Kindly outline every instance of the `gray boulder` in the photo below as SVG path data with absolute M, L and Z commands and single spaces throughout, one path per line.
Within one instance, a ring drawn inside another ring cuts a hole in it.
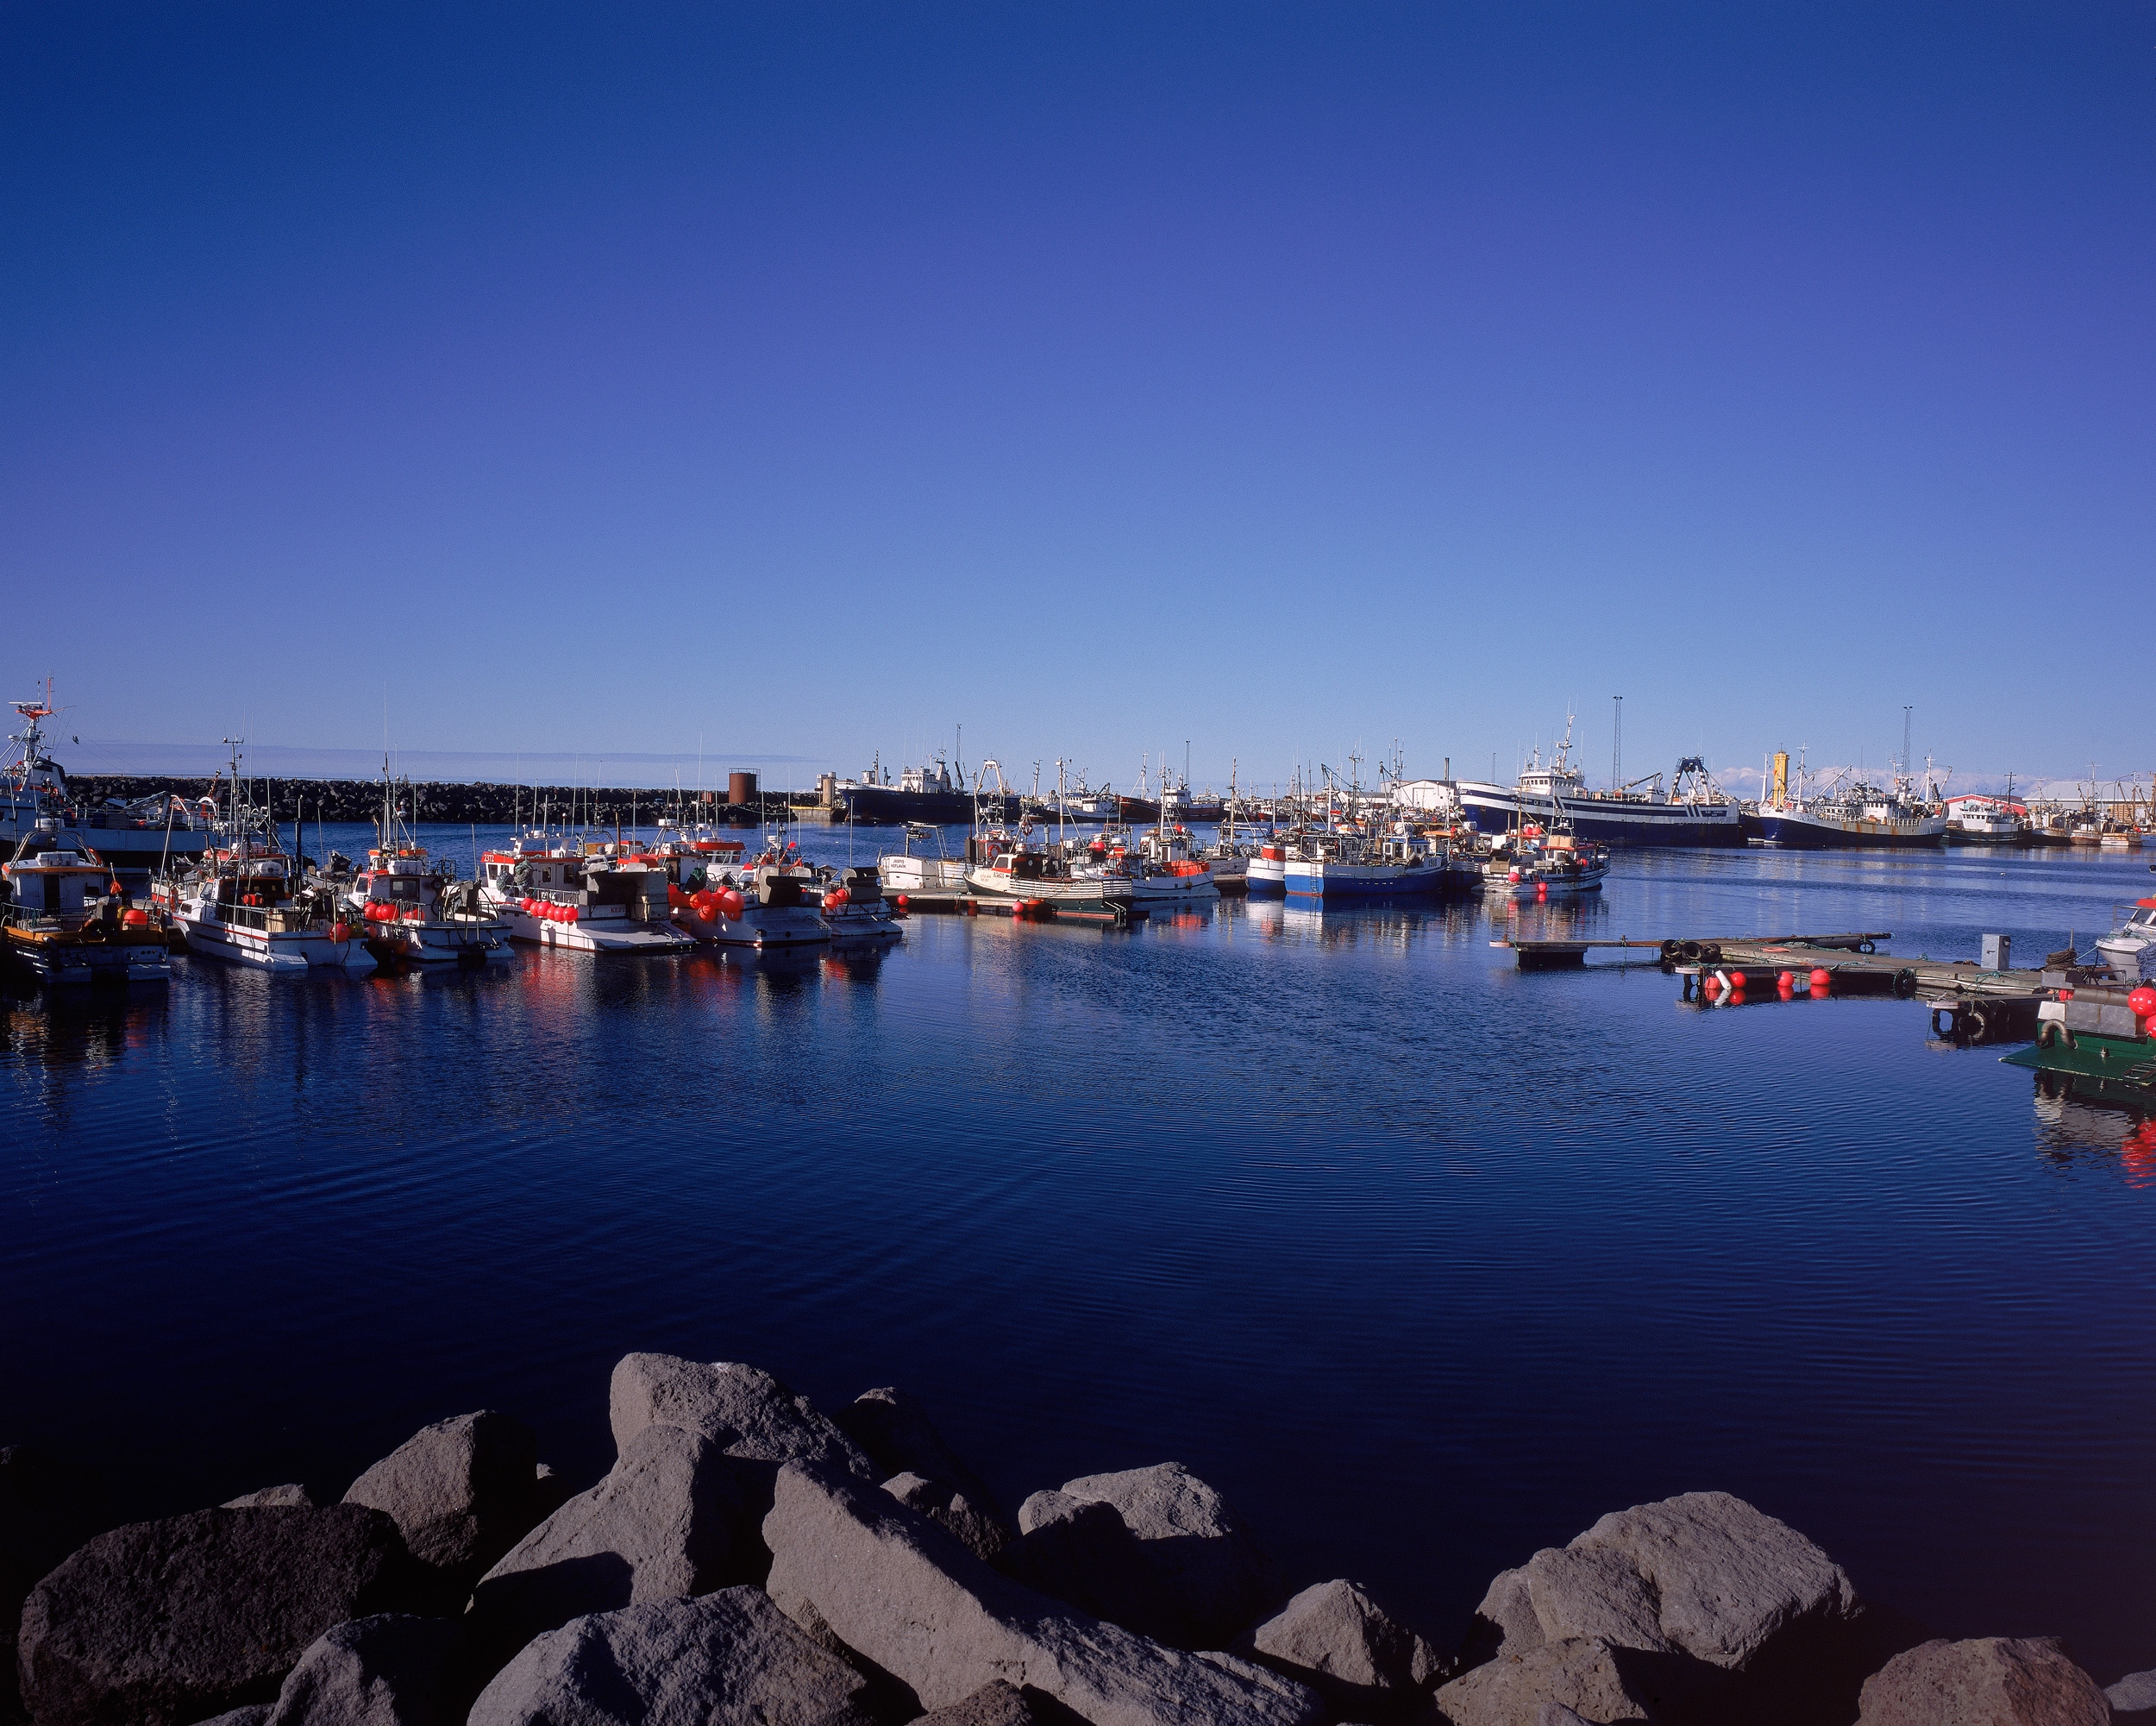
M 216 1716 L 208 1721 L 198 1723 L 198 1726 L 266 1726 L 273 1710 L 273 1704 L 249 1704 Z
M 1899 1654 L 1863 1684 L 1858 1726 L 2108 1726 L 2112 1712 L 2104 1693 L 2061 1649 L 2057 1639 L 1982 1638 L 1959 1641 L 1933 1640 Z
M 902 1472 L 884 1482 L 882 1489 L 904 1503 L 936 1521 L 956 1535 L 978 1557 L 992 1560 L 1012 1539 L 1000 1518 L 980 1509 L 965 1496 L 942 1480 L 928 1478 L 916 1473 Z
M 1022 1690 L 998 1679 L 959 1702 L 918 1717 L 912 1726 L 1062 1726 L 1075 1717 L 1038 1691 Z
M 1033 1494 L 1020 1507 L 1020 1540 L 992 1558 L 996 1568 L 1008 1577 L 1092 1616 L 1175 1646 L 1195 1647 L 1206 1639 L 1184 1610 L 1169 1580 L 1150 1559 L 1144 1546 L 1111 1504 L 1046 1491 Z
M 1199 1647 L 1221 1647 L 1282 1603 L 1286 1591 L 1279 1568 L 1263 1550 L 1248 1526 L 1222 1495 L 1178 1462 L 1092 1475 L 1066 1482 L 1061 1491 L 1069 1498 L 1112 1504 L 1163 1577 Z
M 1469 1665 L 1526 1653 L 1546 1641 L 1599 1638 L 1619 1648 L 1670 1657 L 1677 1672 L 1689 1661 L 1732 1675 L 1727 1705 L 1758 1726 L 1851 1715 L 1864 1678 L 1925 1634 L 1901 1615 L 1864 1605 L 1841 1568 L 1803 1535 L 1727 1493 L 1689 1493 L 1605 1516 L 1564 1548 L 1548 1548 L 1491 1582 L 1462 1654 Z
M 282 1685 L 266 1726 L 458 1726 L 470 1696 L 462 1687 L 464 1641 L 461 1625 L 453 1619 L 389 1613 L 359 1618 L 333 1627 L 309 1646 Z
M 1655 1651 L 1679 1650 L 1723 1669 L 1745 1668 L 1776 1639 L 1802 1625 L 1852 1623 L 1860 1611 L 1856 1591 L 1839 1566 L 1797 1531 L 1725 1492 L 1692 1493 L 1605 1516 L 1566 1547 L 1539 1551 L 1519 1571 L 1503 1573 L 1493 1583 L 1482 1613 L 1502 1629 L 1501 1652 L 1520 1652 L 1541 1641 L 1601 1636 L 1615 1646 Z
M 361 1506 L 317 1509 L 270 1507 L 211 1510 L 119 1528 L 91 1541 L 35 1586 L 22 1616 L 21 1667 L 26 1703 L 41 1726 L 185 1726 L 244 1704 L 270 1701 L 310 1643 L 333 1625 L 376 1612 L 403 1610 L 423 1603 L 429 1589 L 392 1518 Z
M 940 1525 L 837 1471 L 790 1463 L 780 1469 L 763 1535 L 774 1557 L 768 1585 L 772 1598 L 799 1623 L 827 1632 L 911 1690 L 922 1708 L 934 1710 L 961 1703 L 995 1679 L 1039 1690 L 1098 1726 L 1202 1726 L 1234 1721 L 1243 1726 L 1313 1726 L 1322 1710 L 1310 1690 L 1231 1655 L 1185 1654 L 1068 1609 L 993 1572 Z
M 965 1498 L 977 1513 L 991 1517 L 1010 1533 L 1010 1522 L 985 1482 L 949 1446 L 918 1399 L 897 1387 L 881 1387 L 867 1391 L 832 1416 L 836 1424 L 851 1438 L 884 1477 L 911 1473 L 946 1484 Z
M 1436 1690 L 1435 1705 L 1450 1726 L 1544 1726 L 1545 1711 L 1553 1704 L 1598 1726 L 1621 1722 L 1656 1722 L 1667 1718 L 1663 1710 L 1668 1700 L 1635 1670 L 1628 1652 L 1597 1637 L 1557 1639 L 1481 1666 Z
M 505 1415 L 485 1409 L 429 1425 L 363 1472 L 352 1484 L 342 1502 L 380 1509 L 394 1518 L 416 1558 L 467 1587 L 535 1525 L 542 1515 L 536 1436 L 527 1426 Z
M 220 1508 L 241 1509 L 266 1507 L 310 1509 L 318 1507 L 304 1485 L 298 1483 L 289 1483 L 263 1489 L 225 1501 Z
M 31 1446 L 0 1447 L 0 1723 L 22 1718 L 17 1687 L 16 1641 L 23 1603 L 36 1583 L 79 1546 L 110 1525 L 104 1491 L 94 1476 L 53 1453 Z
M 735 1587 L 694 1599 L 658 1601 L 580 1618 L 532 1641 L 486 1686 L 468 1716 L 470 1726 L 872 1726 L 864 1680 L 844 1661 L 827 1652 L 755 1588 Z
M 737 1362 L 700 1363 L 657 1353 L 631 1353 L 617 1364 L 610 1385 L 610 1422 L 618 1450 L 624 1451 L 638 1433 L 657 1423 L 701 1434 L 728 1456 L 768 1465 L 770 1474 L 787 1460 L 812 1461 L 844 1470 L 872 1484 L 893 1471 L 880 1471 L 837 1426 L 768 1372 Z
M 496 1654 L 504 1654 L 575 1617 L 652 1601 L 705 1593 L 744 1579 L 739 1572 L 761 1562 L 761 1548 L 747 1518 L 752 1486 L 710 1439 L 681 1428 L 661 1425 L 639 1429 L 630 1440 L 614 1469 L 592 1490 L 571 1498 L 514 1547 L 482 1579 L 473 1594 L 472 1612 L 484 1641 Z
M 2140 1714 L 2156 1714 L 2156 1669 L 2127 1675 L 2106 1689 L 2104 1693 L 2115 1717 L 2128 1717 Z
M 1251 1632 L 1243 1653 L 1314 1688 L 1341 1718 L 1365 1719 L 1413 1710 L 1447 1674 L 1445 1661 L 1426 1641 L 1391 1619 L 1364 1591 L 1348 1580 L 1339 1579 L 1304 1589 L 1278 1614 Z

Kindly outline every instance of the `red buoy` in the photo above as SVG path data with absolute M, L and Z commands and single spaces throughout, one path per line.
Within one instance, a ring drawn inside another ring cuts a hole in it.
M 2130 1010 L 2139 1017 L 2147 1018 L 2156 1014 L 2156 990 L 2145 984 L 2133 990 L 2128 995 L 2127 1003 Z
M 1746 987 L 1748 981 L 1746 974 L 1740 970 L 1729 972 L 1729 984 L 1733 990 L 1740 991 Z
M 1721 991 L 1721 985 L 1718 978 L 1711 975 L 1702 979 L 1701 986 L 1702 995 L 1710 1000 L 1719 995 Z
M 1827 995 L 1830 990 L 1831 975 L 1825 968 L 1815 968 L 1810 972 L 1809 982 L 1811 992 L 1815 995 Z

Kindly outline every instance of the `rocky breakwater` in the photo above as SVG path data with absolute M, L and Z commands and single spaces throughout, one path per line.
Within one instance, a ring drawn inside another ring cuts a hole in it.
M 567 820 L 594 829 L 637 825 L 648 830 L 662 813 L 721 825 L 749 825 L 787 817 L 787 797 L 774 793 L 755 803 L 737 805 L 653 788 L 533 786 L 496 782 L 421 781 L 398 785 L 398 804 L 405 820 L 416 824 L 539 822 L 543 811 L 556 826 Z M 255 800 L 280 822 L 367 823 L 374 821 L 381 813 L 384 792 L 379 781 L 286 777 L 250 779 Z M 174 794 L 190 802 L 213 790 L 221 800 L 226 788 L 221 778 L 185 775 L 78 774 L 69 777 L 77 795 L 93 806 L 111 799 L 128 803 L 154 795 Z
M 1012 1517 L 905 1392 L 879 1388 L 828 1414 L 756 1367 L 635 1353 L 615 1368 L 608 1407 L 617 1456 L 603 1479 L 575 1493 L 541 1463 L 528 1428 L 486 1412 L 430 1425 L 361 1475 L 335 1506 L 285 1485 L 184 1516 L 108 1528 L 94 1485 L 50 1457 L 0 1451 L 0 1610 L 16 1620 L 18 1696 L 0 1691 L 0 1720 L 45 1726 L 1317 1726 L 1348 1722 L 1495 1726 L 1781 1721 L 1834 1726 L 2091 1726 L 2156 1704 L 2156 1673 L 2121 1681 L 2107 1698 L 2053 1641 L 1940 1641 L 1862 1598 L 1842 1570 L 1803 1535 L 1727 1494 L 1695 1493 L 1618 1513 L 1494 1579 L 1457 1655 L 1443 1653 L 1346 1579 L 1291 1589 L 1246 1521 L 1215 1489 L 1178 1463 L 1084 1476 L 1028 1497 Z

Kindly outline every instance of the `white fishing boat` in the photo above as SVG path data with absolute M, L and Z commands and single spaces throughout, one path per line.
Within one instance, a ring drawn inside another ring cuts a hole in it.
M 1484 891 L 1517 898 L 1546 900 L 1600 890 L 1609 868 L 1608 849 L 1601 845 L 1580 841 L 1570 833 L 1548 833 L 1538 823 L 1529 823 L 1495 841 L 1489 856 L 1480 863 Z
M 674 926 L 698 944 L 762 951 L 808 948 L 830 944 L 833 932 L 817 910 L 822 895 L 814 869 L 800 857 L 798 843 L 773 833 L 753 862 L 706 870 L 704 885 L 676 899 L 673 912 Z
M 2156 897 L 2138 899 L 2118 926 L 2095 943 L 2097 956 L 2120 977 L 2137 981 L 2144 980 L 2143 963 L 2145 952 L 2156 961 Z
M 355 873 L 345 892 L 346 905 L 361 924 L 361 938 L 379 962 L 423 964 L 478 964 L 513 956 L 509 922 L 486 902 L 477 882 L 459 881 L 454 868 L 418 844 L 404 821 L 397 788 L 385 773 L 383 808 L 377 820 L 379 844 L 368 850 L 366 868 Z
M 2030 825 L 2027 810 L 2007 797 L 1972 794 L 1946 799 L 1947 838 L 1965 844 L 2012 845 L 2022 844 L 2028 837 Z
M 303 882 L 266 812 L 256 807 L 240 772 L 240 755 L 235 744 L 226 810 L 214 830 L 216 844 L 187 868 L 162 873 L 153 883 L 153 900 L 184 933 L 189 951 L 293 975 L 310 970 L 372 970 L 376 962 L 359 938 L 360 929 L 328 886 Z
M 873 867 L 824 865 L 815 870 L 818 908 L 834 945 L 884 945 L 902 938 L 903 929 L 884 894 L 878 870 Z
M 904 829 L 900 852 L 879 855 L 875 863 L 882 887 L 888 894 L 953 894 L 965 891 L 965 860 L 947 855 L 940 827 L 908 821 Z
M 481 860 L 480 897 L 486 908 L 506 922 L 512 939 L 572 951 L 653 956 L 687 951 L 692 941 L 673 926 L 669 914 L 667 869 L 629 856 L 618 844 L 588 841 L 577 844 L 534 829 L 519 837 L 510 850 L 485 852 Z
M 61 830 L 56 819 L 45 818 L 22 837 L 9 861 L 0 864 L 0 951 L 47 983 L 151 982 L 167 981 L 171 971 L 166 937 L 146 910 L 131 905 L 110 867 L 80 835 Z

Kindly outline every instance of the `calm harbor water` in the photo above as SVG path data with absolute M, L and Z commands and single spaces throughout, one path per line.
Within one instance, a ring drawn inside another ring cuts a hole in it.
M 1449 1644 L 1494 1572 L 1628 1503 L 1697 1487 L 1729 1489 L 1809 1532 L 1877 1597 L 1950 1634 L 2061 1634 L 2102 1680 L 2156 1663 L 2156 1376 L 2150 1372 L 2156 1158 L 2130 1117 L 2047 1102 L 1994 1051 L 1930 1047 L 1921 1007 L 1875 1000 L 1690 1008 L 1653 969 L 1520 976 L 1489 943 L 1507 919 L 1479 904 L 1326 911 L 1232 901 L 1126 932 L 924 916 L 881 959 L 607 961 L 528 951 L 479 975 L 289 980 L 190 958 L 166 989 L 112 1001 L 11 992 L 0 1004 L 0 1295 L 12 1317 L 0 1439 L 76 1449 L 107 1472 L 125 1515 L 166 1514 L 290 1478 L 331 1492 L 427 1420 L 488 1404 L 522 1415 L 559 1468 L 594 1478 L 607 1462 L 606 1373 L 631 1348 L 756 1361 L 828 1404 L 881 1383 L 912 1387 L 1009 1502 L 1078 1473 L 1179 1458 L 1228 1491 L 1300 1583 L 1346 1573 Z M 1968 957 L 1984 930 L 2010 932 L 2019 959 L 2100 932 L 2152 879 L 2141 857 L 1621 855 L 1599 905 L 1520 912 L 1529 927 L 1645 937 L 1891 929 L 1895 952 Z M 811 834 L 812 853 L 843 856 L 844 833 Z

